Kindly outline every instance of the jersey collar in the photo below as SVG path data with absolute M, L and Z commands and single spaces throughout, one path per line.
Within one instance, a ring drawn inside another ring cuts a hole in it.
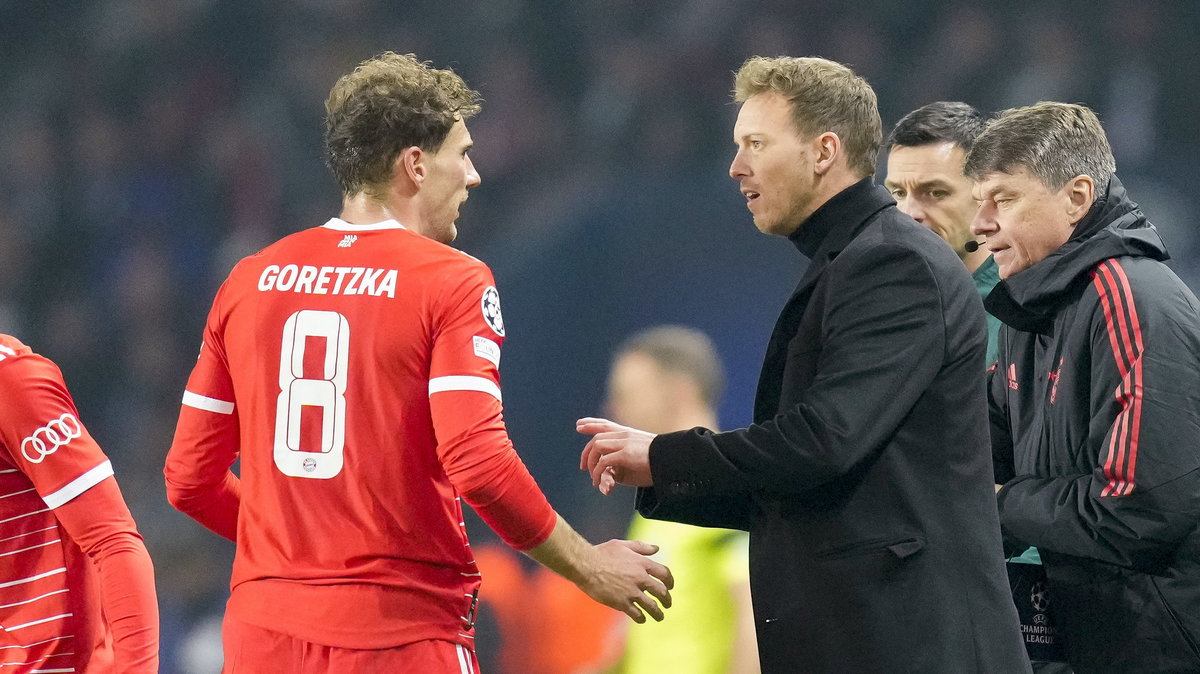
M 336 217 L 330 219 L 323 227 L 335 230 L 356 232 L 361 231 L 372 231 L 394 229 L 406 229 L 403 225 L 394 219 L 389 219 L 378 223 L 363 225 L 352 224 Z

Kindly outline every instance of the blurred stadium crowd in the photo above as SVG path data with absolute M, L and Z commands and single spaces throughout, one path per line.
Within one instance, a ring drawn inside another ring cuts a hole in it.
M 1147 3 L 1016 1 L 990 7 L 968 2 L 867 0 L 842 7 L 812 0 L 677 0 L 649 3 L 632 0 L 493 0 L 482 2 L 351 0 L 57 0 L 51 4 L 0 0 L 0 326 L 59 363 L 91 430 L 111 457 L 156 564 L 163 612 L 163 672 L 213 671 L 187 637 L 223 607 L 232 548 L 168 507 L 160 471 L 211 297 L 234 261 L 284 234 L 324 223 L 339 207 L 338 190 L 322 165 L 321 131 L 324 96 L 337 76 L 384 49 L 409 52 L 456 70 L 485 98 L 483 113 L 471 124 L 481 182 L 460 219 L 460 247 L 489 263 L 497 275 L 510 329 L 503 362 L 509 432 L 553 503 L 594 538 L 621 534 L 630 510 L 629 494 L 604 501 L 577 471 L 576 417 L 599 411 L 610 349 L 632 330 L 654 322 L 686 323 L 713 335 L 731 372 L 722 425 L 746 424 L 757 368 L 773 316 L 803 271 L 789 245 L 757 234 L 726 171 L 732 148 L 731 72 L 751 54 L 820 55 L 850 64 L 877 89 L 886 127 L 917 105 L 956 98 L 988 111 L 1047 99 L 1086 103 L 1102 115 L 1122 178 L 1164 235 L 1181 278 L 1200 290 L 1200 248 L 1189 193 L 1200 174 L 1200 107 L 1193 92 L 1200 70 L 1195 38 L 1200 6 L 1188 0 Z

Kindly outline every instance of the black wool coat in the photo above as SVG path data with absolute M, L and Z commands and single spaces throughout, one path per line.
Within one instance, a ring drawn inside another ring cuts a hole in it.
M 1005 573 L 989 443 L 985 381 L 986 333 L 982 303 L 962 262 L 944 241 L 897 210 L 890 195 L 866 178 L 822 205 L 790 238 L 812 260 L 771 335 L 758 387 L 753 426 L 720 434 L 698 429 L 657 436 L 649 451 L 654 487 L 638 490 L 638 509 L 647 517 L 750 531 L 750 576 L 761 665 L 766 674 L 817 672 L 960 674 L 975 672 L 1017 673 L 1030 671 Z

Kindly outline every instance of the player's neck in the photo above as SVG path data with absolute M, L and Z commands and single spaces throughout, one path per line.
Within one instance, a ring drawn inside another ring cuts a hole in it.
M 406 209 L 404 204 L 390 203 L 378 200 L 364 192 L 360 192 L 352 196 L 344 196 L 341 212 L 339 218 L 351 224 L 360 225 L 366 225 L 379 223 L 391 219 L 395 220 L 408 227 L 413 225 L 413 219 L 408 211 L 413 209 Z

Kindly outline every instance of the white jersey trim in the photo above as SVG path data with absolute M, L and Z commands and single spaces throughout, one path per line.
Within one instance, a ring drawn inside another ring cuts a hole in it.
M 43 497 L 43 501 L 52 509 L 56 508 L 70 501 L 108 477 L 113 476 L 114 472 L 110 461 L 107 460 L 89 470 L 52 494 Z
M 65 567 L 60 567 L 60 568 L 18 580 L 5 582 L 0 583 L 0 588 L 5 588 L 36 581 L 56 574 L 65 573 L 66 569 Z
M 455 644 L 460 667 L 461 674 L 475 674 L 473 666 L 473 660 L 470 651 L 460 644 Z
M 5 627 L 5 631 L 10 632 L 20 629 L 70 617 L 73 617 L 73 613 L 65 613 L 32 621 L 17 625 Z
M 489 394 L 502 402 L 502 395 L 499 386 L 488 378 L 476 376 L 455 375 L 457 376 L 445 376 L 433 378 L 429 382 L 429 395 L 439 392 L 456 391 L 475 391 Z
M 44 508 L 37 510 L 28 512 L 1 520 L 0 519 L 0 524 L 2 524 L 26 517 L 28 517 L 42 513 L 48 512 L 51 508 Z
M 14 492 L 8 494 L 0 495 L 0 499 L 7 498 L 35 491 L 33 487 L 26 489 Z
M 42 599 L 52 596 L 69 592 L 69 589 L 64 588 L 46 593 L 33 598 L 8 604 L 0 605 L 0 609 L 13 607 L 33 603 Z
M 0 553 L 0 557 L 9 556 L 53 545 L 61 542 L 61 539 L 57 538 L 52 540 L 16 550 Z M 0 606 L 1 609 L 7 606 Z
M 40 529 L 23 532 L 19 534 L 0 539 L 0 542 L 5 542 L 47 531 L 55 529 L 58 526 L 56 521 L 54 525 Z
M 75 635 L 62 635 L 29 644 L 0 646 L 0 650 L 7 649 L 26 649 L 47 643 L 68 639 L 72 639 Z
M 361 231 L 374 231 L 394 229 L 406 229 L 402 224 L 392 218 L 378 223 L 363 225 L 352 224 L 339 218 L 332 218 L 322 227 L 338 231 L 358 232 Z
M 228 402 L 198 394 L 185 390 L 182 400 L 182 404 L 195 408 L 216 413 L 225 414 L 232 414 L 236 405 L 232 402 Z

